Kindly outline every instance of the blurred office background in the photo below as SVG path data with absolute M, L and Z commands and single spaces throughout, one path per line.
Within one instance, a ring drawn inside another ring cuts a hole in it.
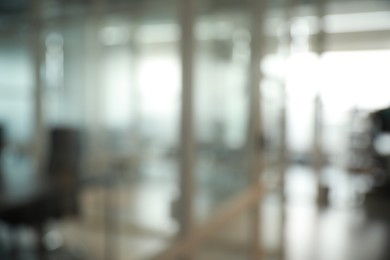
M 227 259 L 330 260 L 389 260 L 390 224 L 390 136 L 390 2 L 386 0 L 32 0 L 0 0 L 0 259 L 135 259 L 188 259 L 211 260 Z

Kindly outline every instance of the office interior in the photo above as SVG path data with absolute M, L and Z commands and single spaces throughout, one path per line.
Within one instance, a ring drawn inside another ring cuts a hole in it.
M 390 185 L 389 181 L 390 167 L 390 2 L 385 0 L 0 0 L 0 259 L 121 260 L 155 259 L 234 260 L 246 259 L 287 260 L 390 260 Z

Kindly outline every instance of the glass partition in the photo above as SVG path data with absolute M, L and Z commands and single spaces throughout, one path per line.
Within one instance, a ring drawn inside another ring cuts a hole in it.
M 88 90 L 90 94 L 94 91 L 98 102 L 92 100 L 90 110 L 94 115 L 97 129 L 88 129 L 96 135 L 91 137 L 90 147 L 92 162 L 98 162 L 91 168 L 103 175 L 105 186 L 101 190 L 91 191 L 86 195 L 85 200 L 96 200 L 95 196 L 102 192 L 103 205 L 102 218 L 106 244 L 105 255 L 111 259 L 126 259 L 130 256 L 136 259 L 148 258 L 167 248 L 172 242 L 178 230 L 178 226 L 172 210 L 172 203 L 178 195 L 178 160 L 180 88 L 180 71 L 178 45 L 178 27 L 176 19 L 176 9 L 167 2 L 167 12 L 156 18 L 152 15 L 160 6 L 148 2 L 147 8 L 141 4 L 133 10 L 109 13 L 102 16 L 100 25 L 95 32 L 98 59 L 97 74 L 91 76 L 98 78 L 91 80 L 97 84 Z
M 0 36 L 0 69 L 1 73 L 0 80 L 0 137 L 1 141 L 0 154 L 0 190 L 4 190 L 4 187 L 9 187 L 8 192 L 9 196 L 13 198 L 18 196 L 23 190 L 28 188 L 28 183 L 36 178 L 37 174 L 34 169 L 38 162 L 34 156 L 34 145 L 33 140 L 35 132 L 34 113 L 34 64 L 31 45 L 31 32 L 30 28 L 18 28 L 13 31 L 5 31 Z
M 51 219 L 45 223 L 44 234 L 49 241 L 44 242 L 48 254 L 54 257 L 68 254 L 79 259 L 146 259 L 171 246 L 178 231 L 177 219 L 171 206 L 178 196 L 178 163 L 180 95 L 180 70 L 178 44 L 180 39 L 175 6 L 169 1 L 165 1 L 164 12 L 160 8 L 162 3 L 150 2 L 122 10 L 107 9 L 95 11 L 87 5 L 70 5 L 62 12 L 60 2 L 44 3 L 42 33 L 39 39 L 42 50 L 41 80 L 42 86 L 40 100 L 34 94 L 34 67 L 31 53 L 37 52 L 31 48 L 32 35 L 25 28 L 0 39 L 0 69 L 9 76 L 0 78 L 0 117 L 6 134 L 7 152 L 31 155 L 35 131 L 35 117 L 34 102 L 41 102 L 41 110 L 45 155 L 41 168 L 52 176 L 62 162 L 54 154 L 65 149 L 74 136 L 63 132 L 76 131 L 80 146 L 74 153 L 77 157 L 77 180 L 77 214 L 67 214 L 63 217 Z M 16 172 L 20 172 L 20 162 L 12 161 L 10 167 Z M 60 182 L 70 181 L 61 178 Z M 56 140 L 61 147 L 55 146 Z M 57 136 L 59 128 L 62 133 Z
M 10 146 L 15 145 L 20 145 L 25 146 L 30 144 L 29 140 L 33 137 L 34 130 L 33 111 L 33 102 L 32 98 L 34 93 L 34 69 L 33 65 L 30 33 L 28 29 L 24 30 L 19 29 L 14 32 L 1 35 L 0 40 L 0 53 L 1 57 L 0 62 L 0 69 L 3 75 L 0 79 L 1 102 L 0 103 L 1 123 L 6 135 L 6 139 Z
M 196 46 L 195 73 L 196 81 L 194 97 L 195 103 L 195 122 L 197 161 L 195 169 L 196 186 L 195 207 L 197 221 L 201 223 L 218 210 L 220 206 L 245 189 L 249 183 L 248 168 L 248 162 L 245 158 L 248 127 L 249 109 L 249 87 L 248 76 L 250 53 L 250 45 L 251 35 L 248 26 L 248 7 L 241 3 L 240 10 L 232 10 L 229 4 L 219 6 L 220 8 L 214 9 L 211 1 L 203 1 L 201 8 L 207 11 L 197 17 L 195 28 Z
M 46 254 L 54 258 L 62 256 L 79 259 L 148 259 L 163 251 L 178 248 L 184 243 L 198 238 L 191 233 L 177 239 L 182 230 L 179 224 L 184 217 L 178 205 L 183 194 L 180 185 L 180 145 L 180 115 L 188 104 L 182 104 L 182 78 L 185 65 L 180 63 L 181 28 L 185 22 L 178 19 L 179 10 L 175 1 L 73 1 L 69 3 L 43 0 L 25 8 L 36 16 L 19 20 L 22 25 L 15 32 L 0 38 L 0 71 L 6 71 L 7 77 L 0 77 L 0 116 L 6 132 L 7 150 L 30 156 L 35 152 L 37 140 L 45 152 L 41 162 L 44 179 L 57 191 L 44 196 L 43 210 L 28 211 L 46 218 L 46 199 L 61 197 L 66 212 L 46 219 L 36 234 L 38 239 L 31 239 L 26 243 L 43 245 Z M 250 24 L 252 12 L 248 2 L 236 1 L 198 1 L 194 25 L 194 91 L 193 95 L 195 146 L 194 180 L 195 194 L 189 200 L 194 201 L 195 230 L 213 220 L 213 216 L 235 199 L 252 188 L 250 162 L 252 144 L 248 144 L 251 98 L 251 42 L 253 38 Z M 258 137 L 259 149 L 266 151 L 266 164 L 276 163 L 280 146 L 281 82 L 270 66 L 258 63 L 258 70 L 265 75 L 261 84 L 264 122 L 264 135 Z M 244 201 L 230 229 L 222 230 L 196 241 L 202 247 L 198 252 L 201 259 L 227 256 L 219 247 L 220 240 L 232 247 L 238 244 L 238 253 L 233 256 L 244 258 L 249 257 L 253 223 L 251 208 L 259 199 L 250 193 L 250 202 Z M 216 248 L 208 247 L 207 241 L 216 241 Z M 15 172 L 19 170 L 15 162 L 12 167 Z M 34 38 L 36 46 L 30 45 Z M 62 189 L 70 186 L 72 191 Z M 35 139 L 41 135 L 42 140 Z
M 45 28 L 42 41 L 44 52 L 43 56 L 44 64 L 42 74 L 44 84 L 43 91 L 43 113 L 45 124 L 48 128 L 58 126 L 79 127 L 85 127 L 85 81 L 85 59 L 86 61 L 85 51 L 86 47 L 84 42 L 85 32 L 85 20 L 80 17 L 74 17 L 72 21 L 48 23 Z

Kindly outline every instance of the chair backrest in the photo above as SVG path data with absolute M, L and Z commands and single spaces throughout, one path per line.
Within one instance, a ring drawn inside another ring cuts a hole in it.
M 374 122 L 375 126 L 379 132 L 385 132 L 390 133 L 390 108 L 385 108 L 387 109 L 382 109 L 377 111 L 372 115 Z
M 4 126 L 0 125 L 0 162 L 2 162 L 1 158 L 2 156 L 5 145 Z M 0 165 L 0 190 L 2 189 L 3 183 L 3 178 L 2 165 Z
M 58 196 L 52 204 L 61 204 L 59 208 L 54 205 L 59 211 L 59 215 L 73 213 L 77 213 L 78 209 L 77 203 L 78 185 L 80 174 L 82 152 L 81 151 L 81 135 L 80 131 L 75 129 L 62 127 L 56 127 L 51 130 L 49 136 L 49 147 L 46 173 L 51 180 L 58 185 Z
M 56 177 L 63 174 L 76 175 L 79 173 L 81 161 L 81 141 L 80 132 L 77 130 L 69 128 L 62 128 L 59 127 L 51 129 L 49 137 L 49 149 L 48 162 L 47 173 L 51 177 Z

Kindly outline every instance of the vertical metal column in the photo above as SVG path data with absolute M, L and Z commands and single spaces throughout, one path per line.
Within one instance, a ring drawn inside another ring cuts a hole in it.
M 102 103 L 102 83 L 103 47 L 99 37 L 105 10 L 107 7 L 106 0 L 94 0 L 94 5 L 91 18 L 89 21 L 89 33 L 87 36 L 87 46 L 89 53 L 88 71 L 89 71 L 88 79 L 89 81 L 87 95 L 89 106 L 88 112 L 90 117 L 89 124 L 90 122 L 91 138 L 90 146 L 92 169 L 94 171 L 104 169 L 106 160 L 104 152 L 101 148 L 102 143 L 103 143 L 101 134 L 102 128 L 102 109 L 104 109 Z
M 42 0 L 34 0 L 32 3 L 32 23 L 33 27 L 32 36 L 32 46 L 34 69 L 34 115 L 34 137 L 33 146 L 34 154 L 36 165 L 36 170 L 39 174 L 43 166 L 44 152 L 45 145 L 44 143 L 45 139 L 43 113 L 43 81 L 41 72 L 44 61 L 44 47 L 42 39 L 43 24 L 42 17 Z
M 287 211 L 286 213 L 287 201 L 285 183 L 288 160 L 287 135 L 287 83 L 286 74 L 281 78 L 282 90 L 281 96 L 282 100 L 280 120 L 281 133 L 280 134 L 280 150 L 279 161 L 280 159 L 279 167 L 280 181 L 281 203 L 280 239 L 280 246 L 279 259 L 284 260 L 286 257 L 286 227 Z M 284 62 L 286 63 L 291 54 L 291 45 L 292 41 L 291 28 L 292 20 L 295 14 L 295 9 L 301 0 L 286 0 L 285 3 L 283 19 L 283 33 L 281 36 L 280 51 Z
M 86 78 L 85 97 L 87 105 L 86 113 L 87 133 L 87 147 L 88 159 L 87 172 L 95 174 L 104 174 L 101 169 L 105 169 L 106 163 L 105 152 L 102 146 L 102 118 L 101 107 L 102 93 L 102 75 L 103 49 L 99 36 L 106 7 L 107 0 L 92 0 L 91 10 L 86 23 L 86 35 L 85 39 L 86 57 Z M 103 236 L 98 238 L 101 245 L 99 253 L 102 259 L 116 259 L 116 257 L 110 237 L 112 234 L 111 219 L 109 210 L 110 202 L 109 185 L 108 180 L 99 191 L 97 195 L 99 198 L 94 206 L 100 214 L 98 220 L 102 224 Z
M 193 75 L 194 61 L 194 30 L 195 8 L 195 0 L 178 0 L 180 16 L 181 36 L 181 40 L 180 45 L 181 49 L 182 83 L 181 116 L 181 134 L 180 167 L 180 212 L 179 216 L 180 222 L 180 237 L 185 238 L 191 235 L 193 228 L 193 208 L 194 186 L 194 162 L 195 158 L 193 112 L 193 99 L 194 79 Z
M 317 68 L 316 66 L 317 78 L 316 83 L 318 87 L 316 90 L 315 96 L 313 101 L 314 103 L 313 142 L 313 165 L 316 182 L 317 197 L 316 198 L 317 209 L 314 221 L 314 225 L 312 237 L 311 256 L 313 259 L 318 258 L 319 237 L 321 233 L 320 218 L 320 209 L 328 204 L 328 193 L 327 187 L 324 186 L 321 179 L 324 160 L 323 145 L 322 140 L 323 142 L 323 121 L 322 116 L 323 112 L 320 89 L 321 79 L 321 58 L 326 46 L 325 38 L 326 36 L 324 29 L 324 16 L 325 16 L 327 0 L 317 0 L 315 8 L 317 19 L 317 33 L 314 38 L 313 47 L 313 52 L 317 54 Z
M 89 172 L 96 172 L 104 167 L 99 146 L 101 143 L 99 134 L 101 130 L 101 109 L 100 105 L 101 95 L 101 80 L 102 46 L 99 38 L 100 22 L 102 19 L 103 0 L 94 0 L 91 10 L 87 17 L 85 27 L 85 44 L 84 46 L 86 53 L 85 71 L 86 73 L 84 93 L 86 106 L 86 127 L 88 134 L 86 137 L 87 141 L 87 162 L 86 170 Z
M 313 165 L 317 180 L 317 205 L 321 207 L 327 204 L 327 187 L 324 187 L 321 181 L 321 173 L 324 161 L 324 158 L 322 140 L 323 136 L 322 131 L 322 104 L 320 91 L 318 88 L 314 100 L 314 123 L 313 150 L 314 158 Z M 317 77 L 320 77 L 321 73 L 320 68 L 321 57 L 325 49 L 326 44 L 325 40 L 326 34 L 324 30 L 324 17 L 326 9 L 326 0 L 316 0 L 316 11 L 318 24 L 317 25 L 318 32 L 315 38 L 314 47 L 314 51 L 317 55 L 318 58 L 317 63 Z M 320 82 L 320 78 L 317 79 L 317 84 L 321 83 Z
M 105 109 L 103 101 L 102 90 L 104 86 L 102 83 L 102 71 L 104 64 L 103 54 L 104 50 L 99 38 L 100 30 L 102 29 L 103 23 L 107 10 L 108 0 L 94 0 L 95 6 L 93 24 L 93 33 L 92 38 L 95 49 L 95 55 L 94 73 L 95 73 L 93 81 L 94 82 L 93 89 L 93 98 L 92 102 L 94 110 L 93 112 L 94 122 L 94 146 L 96 150 L 92 151 L 95 157 L 93 161 L 95 166 L 94 169 L 102 169 L 107 170 L 107 156 L 109 156 L 104 148 L 104 138 L 103 129 L 102 110 Z M 103 211 L 103 217 L 104 233 L 103 237 L 104 255 L 104 260 L 113 260 L 118 259 L 118 254 L 115 241 L 115 225 L 112 214 L 111 208 L 113 197 L 113 184 L 110 179 L 107 178 L 104 182 L 104 186 L 101 199 L 101 208 Z M 101 172 L 101 174 L 105 174 L 105 172 Z
M 260 62 L 261 62 L 265 45 L 263 29 L 263 23 L 265 16 L 266 0 L 250 0 L 251 16 L 251 55 L 249 71 L 249 88 L 250 108 L 249 113 L 250 119 L 248 133 L 248 150 L 250 173 L 250 186 L 254 185 L 259 195 L 263 190 L 263 186 L 260 179 L 263 168 L 262 140 L 263 136 L 262 129 L 261 95 L 260 86 L 262 75 L 260 69 Z M 261 216 L 261 203 L 257 202 L 250 212 L 251 224 L 250 236 L 251 252 L 251 259 L 262 259 L 264 253 L 261 244 L 260 230 Z
M 130 74 L 131 80 L 131 92 L 130 101 L 132 105 L 131 108 L 131 115 L 133 120 L 132 125 L 132 132 L 130 137 L 133 146 L 135 145 L 143 154 L 142 148 L 139 144 L 140 128 L 141 121 L 140 96 L 140 92 L 138 83 L 139 79 L 140 49 L 139 43 L 137 38 L 137 30 L 139 30 L 139 26 L 137 22 L 138 18 L 135 14 L 131 14 L 132 18 L 130 21 L 132 23 L 131 25 L 130 40 L 129 45 L 131 56 L 131 70 Z

